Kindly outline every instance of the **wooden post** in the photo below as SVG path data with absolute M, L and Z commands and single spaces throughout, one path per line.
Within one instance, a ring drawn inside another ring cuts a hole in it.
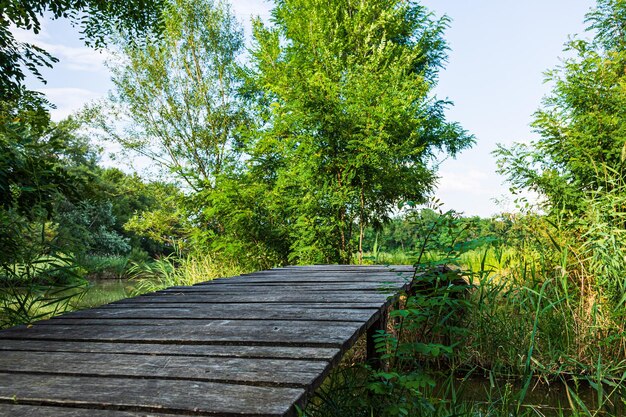
M 367 363 L 371 365 L 375 369 L 384 369 L 385 365 L 375 347 L 374 335 L 380 330 L 386 331 L 387 327 L 387 310 L 383 309 L 379 314 L 380 314 L 377 320 L 367 329 L 366 336 L 366 357 Z

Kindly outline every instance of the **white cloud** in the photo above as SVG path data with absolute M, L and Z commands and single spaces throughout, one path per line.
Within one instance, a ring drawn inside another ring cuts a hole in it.
M 491 183 L 490 179 L 496 175 L 474 169 L 471 169 L 463 173 L 448 171 L 441 171 L 437 189 L 442 193 L 462 192 L 477 195 L 487 196 L 493 193 L 493 188 L 487 185 Z
M 68 87 L 66 88 L 45 88 L 39 89 L 51 102 L 55 104 L 57 108 L 51 111 L 52 120 L 58 121 L 68 116 L 83 107 L 88 102 L 102 97 L 102 94 L 85 89 Z
M 41 44 L 39 45 L 60 59 L 59 65 L 73 71 L 98 72 L 102 72 L 109 73 L 104 65 L 109 56 L 108 50 L 97 50 L 86 47 L 70 47 L 58 44 Z
M 248 19 L 253 16 L 259 16 L 265 19 L 270 16 L 270 11 L 273 5 L 269 1 L 262 2 L 258 0 L 239 0 L 232 3 L 232 9 L 235 14 L 239 17 Z
M 104 50 L 97 50 L 78 44 L 72 46 L 59 42 L 67 33 L 54 33 L 51 31 L 60 32 L 69 32 L 76 31 L 75 34 L 68 33 L 77 39 L 80 37 L 76 28 L 72 28 L 66 21 L 64 25 L 61 22 L 42 19 L 41 24 L 41 30 L 37 35 L 31 31 L 14 28 L 10 28 L 17 41 L 37 45 L 59 59 L 59 63 L 54 66 L 72 71 L 109 73 L 104 64 L 109 55 L 108 51 Z
M 21 29 L 11 26 L 10 30 L 13 35 L 18 42 L 29 43 L 33 43 L 35 44 L 43 40 L 50 39 L 50 35 L 48 31 L 47 32 L 46 20 L 42 19 L 41 24 L 41 28 L 40 32 L 36 35 L 33 31 Z
M 466 170 L 456 171 L 449 169 L 439 171 L 440 178 L 435 193 L 436 197 L 445 204 L 445 209 L 454 209 L 462 212 L 468 215 L 478 215 L 484 217 L 488 217 L 500 211 L 503 208 L 497 206 L 494 201 L 496 199 L 501 199 L 502 195 L 507 193 L 506 187 L 499 185 L 494 185 L 501 183 L 502 179 L 496 173 L 468 167 Z
M 503 212 L 518 212 L 522 209 L 526 209 L 524 201 L 536 207 L 540 200 L 538 194 L 525 190 L 519 190 L 516 195 L 512 195 L 503 177 L 494 172 L 472 168 L 462 171 L 443 170 L 439 172 L 440 177 L 435 194 L 437 198 L 445 204 L 445 208 L 458 210 L 469 216 L 476 215 L 483 217 L 488 217 Z

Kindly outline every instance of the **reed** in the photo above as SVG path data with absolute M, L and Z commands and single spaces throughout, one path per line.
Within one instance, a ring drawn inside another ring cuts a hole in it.
M 143 262 L 132 265 L 129 269 L 129 274 L 137 283 L 133 291 L 134 295 L 155 291 L 174 286 L 187 286 L 221 277 L 228 277 L 242 274 L 250 271 L 233 260 L 226 260 L 211 254 L 197 254 L 183 255 L 179 253 L 158 259 L 152 262 Z

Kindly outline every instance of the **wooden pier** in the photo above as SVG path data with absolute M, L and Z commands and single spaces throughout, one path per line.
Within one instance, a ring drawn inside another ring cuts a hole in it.
M 22 326 L 0 332 L 0 416 L 119 417 L 193 415 L 229 417 L 236 416 L 272 417 L 296 415 L 296 406 L 302 407 L 334 366 L 361 335 L 381 327 L 386 309 L 400 289 L 407 286 L 414 270 L 408 267 L 352 266 L 328 266 L 281 268 L 211 281 L 189 287 L 177 287 L 116 302 L 93 309 L 70 313 L 28 327 Z

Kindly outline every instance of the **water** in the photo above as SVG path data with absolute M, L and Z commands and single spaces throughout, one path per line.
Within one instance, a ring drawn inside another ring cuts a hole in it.
M 82 296 L 71 304 L 76 309 L 81 309 L 92 308 L 126 298 L 131 296 L 136 285 L 136 281 L 125 279 L 107 279 L 103 280 L 98 280 L 90 281 L 90 286 Z
M 604 385 L 601 399 L 598 391 L 585 381 L 556 382 L 548 383 L 534 380 L 529 387 L 523 399 L 522 406 L 518 408 L 518 398 L 524 390 L 522 381 L 511 381 L 486 378 L 471 377 L 466 379 L 458 379 L 455 383 L 456 397 L 463 402 L 475 404 L 479 416 L 499 415 L 526 415 L 552 417 L 560 417 L 574 415 L 587 416 L 585 415 L 618 417 L 626 416 L 626 411 L 623 388 L 615 389 L 608 385 Z

